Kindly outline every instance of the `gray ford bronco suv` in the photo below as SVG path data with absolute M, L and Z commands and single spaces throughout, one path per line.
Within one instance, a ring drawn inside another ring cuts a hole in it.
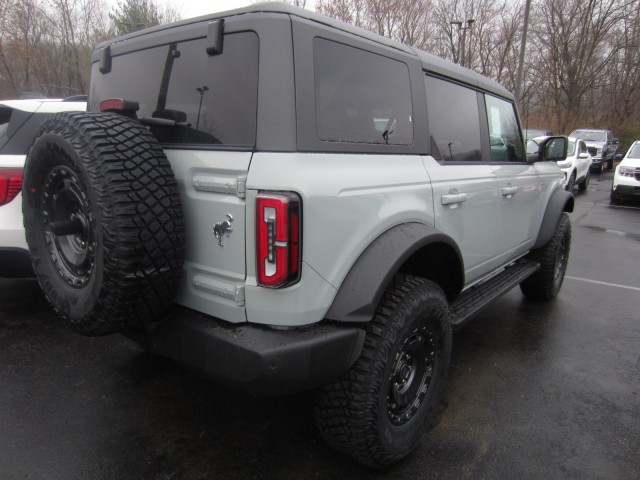
M 258 394 L 280 394 L 317 388 L 316 417 L 320 434 L 333 446 L 368 466 L 383 467 L 412 452 L 429 425 L 444 388 L 451 353 L 452 331 L 493 300 L 518 284 L 527 297 L 547 301 L 558 294 L 568 261 L 571 233 L 567 211 L 573 211 L 573 196 L 562 188 L 563 175 L 554 162 L 566 156 L 566 137 L 550 137 L 540 143 L 540 151 L 527 159 L 513 95 L 499 84 L 442 59 L 320 15 L 279 3 L 269 3 L 153 28 L 100 44 L 93 55 L 88 112 L 58 114 L 43 125 L 26 160 L 23 207 L 30 256 L 42 289 L 55 310 L 85 335 L 123 332 L 151 352 L 171 358 L 221 382 Z

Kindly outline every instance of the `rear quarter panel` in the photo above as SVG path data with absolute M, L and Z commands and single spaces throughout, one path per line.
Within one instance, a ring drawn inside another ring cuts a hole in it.
M 246 284 L 247 318 L 250 322 L 289 325 L 311 323 L 322 320 L 336 293 L 351 267 L 366 247 L 382 233 L 392 227 L 405 222 L 417 222 L 434 226 L 432 191 L 427 173 L 423 166 L 421 157 L 416 155 L 393 155 L 270 153 L 256 153 L 253 157 L 247 183 L 247 275 Z M 255 196 L 259 190 L 294 191 L 301 195 L 303 208 L 302 279 L 298 285 L 279 290 L 256 287 L 255 245 L 253 240 L 255 227 Z

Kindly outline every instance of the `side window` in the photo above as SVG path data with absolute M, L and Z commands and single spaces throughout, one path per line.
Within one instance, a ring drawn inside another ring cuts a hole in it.
M 481 161 L 481 139 L 479 113 L 477 95 L 475 91 L 469 88 L 437 78 L 426 76 L 426 88 L 429 126 L 431 137 L 431 153 L 436 159 L 455 162 L 468 161 Z
M 515 109 L 513 104 L 498 98 L 489 95 L 485 95 L 490 140 L 491 162 L 521 162 L 525 161 L 523 144 L 519 126 L 517 120 Z
M 114 57 L 111 72 L 104 75 L 99 73 L 97 64 L 93 65 L 90 105 L 92 111 L 99 109 L 99 102 L 111 98 L 122 98 L 140 103 L 138 117 L 156 118 L 181 122 L 176 126 L 152 126 L 151 130 L 161 143 L 170 144 L 251 146 L 255 145 L 257 105 L 259 41 L 254 32 L 230 33 L 224 37 L 224 49 L 222 54 L 209 57 L 206 52 L 206 39 L 200 39 L 157 47 Z
M 315 38 L 313 44 L 314 81 L 317 136 L 323 141 L 378 144 L 411 145 L 413 141 L 412 102 L 408 67 L 404 63 L 370 52 L 321 38 Z

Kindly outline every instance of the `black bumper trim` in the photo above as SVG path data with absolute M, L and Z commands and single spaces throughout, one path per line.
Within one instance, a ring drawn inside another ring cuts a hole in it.
M 13 278 L 26 278 L 35 276 L 28 251 L 20 248 L 0 248 L 0 277 Z
M 243 324 L 236 326 L 182 307 L 177 307 L 166 319 L 145 333 L 127 332 L 127 336 L 137 342 L 147 351 L 167 357 L 187 366 L 222 384 L 256 395 L 271 396 L 291 393 L 311 389 L 337 379 L 352 366 L 360 355 L 366 333 L 361 329 L 328 323 L 298 330 L 275 330 L 253 324 Z
M 615 189 L 615 193 L 620 196 L 629 197 L 636 197 L 640 196 L 640 186 L 622 185 L 618 185 Z

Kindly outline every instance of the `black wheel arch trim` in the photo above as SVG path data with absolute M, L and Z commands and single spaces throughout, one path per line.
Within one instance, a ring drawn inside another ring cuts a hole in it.
M 572 193 L 562 189 L 556 189 L 552 194 L 547 205 L 546 209 L 536 241 L 532 248 L 537 249 L 542 247 L 547 243 L 554 233 L 557 222 L 563 212 L 573 212 L 574 204 L 574 197 Z
M 398 225 L 384 232 L 367 247 L 353 265 L 339 289 L 325 317 L 326 319 L 345 322 L 366 322 L 372 319 L 376 308 L 385 290 L 396 274 L 407 260 L 421 249 L 432 244 L 445 244 L 456 252 L 459 262 L 460 270 L 458 283 L 461 290 L 464 277 L 462 255 L 456 243 L 447 235 L 428 225 L 413 222 Z

